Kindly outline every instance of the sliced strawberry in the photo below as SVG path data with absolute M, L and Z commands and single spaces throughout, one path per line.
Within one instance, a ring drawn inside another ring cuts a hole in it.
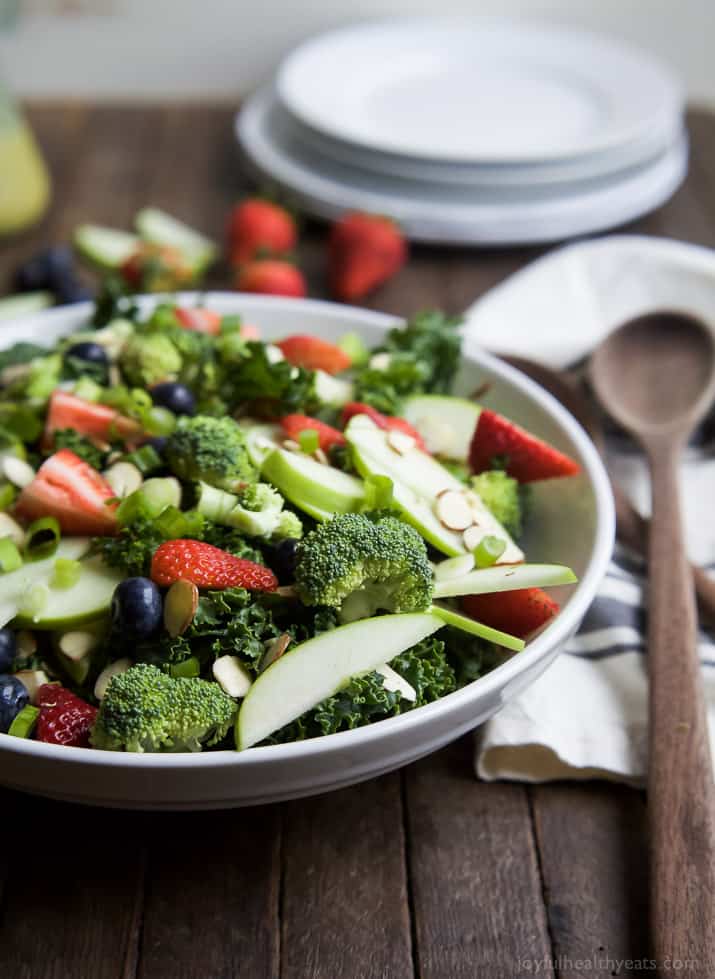
M 228 224 L 228 232 L 230 259 L 233 264 L 243 264 L 257 257 L 268 256 L 278 257 L 287 255 L 294 249 L 297 239 L 297 231 L 295 222 L 291 214 L 284 208 L 267 200 L 259 198 L 250 198 L 233 207 Z
M 116 494 L 100 474 L 70 450 L 63 449 L 50 456 L 41 466 L 32 481 L 22 491 L 15 506 L 15 514 L 29 521 L 47 515 L 56 517 L 63 532 L 68 534 L 110 536 L 117 532 L 117 523 L 115 515 L 116 504 L 108 503 Z
M 558 613 L 559 605 L 542 589 L 536 587 L 502 592 L 465 596 L 461 601 L 462 607 L 467 615 L 484 624 L 519 637 L 526 637 L 542 626 Z
M 497 413 L 483 408 L 480 414 L 470 448 L 469 460 L 473 471 L 478 473 L 494 467 L 494 460 L 499 459 L 509 475 L 521 482 L 527 482 L 576 475 L 580 470 L 579 465 L 571 458 Z
M 37 704 L 40 709 L 36 731 L 37 741 L 79 747 L 89 747 L 89 736 L 98 712 L 96 707 L 90 705 L 70 691 L 57 684 L 46 683 L 40 686 L 37 695 Z
M 321 421 L 301 414 L 291 414 L 284 417 L 279 421 L 288 438 L 298 441 L 301 432 L 305 430 L 313 430 L 317 432 L 319 441 L 319 447 L 326 452 L 334 445 L 346 445 L 346 439 L 340 431 Z
M 130 440 L 136 439 L 143 431 L 138 422 L 120 414 L 113 408 L 85 400 L 60 389 L 56 389 L 50 397 L 43 439 L 43 445 L 48 449 L 52 444 L 52 435 L 56 430 L 71 429 L 97 442 L 106 444 L 119 439 Z
M 427 452 L 424 441 L 418 431 L 404 419 L 399 417 L 386 415 L 368 405 L 358 402 L 351 402 L 344 406 L 341 415 L 342 425 L 346 426 L 348 422 L 353 416 L 361 414 L 367 415 L 380 429 L 399 431 L 414 438 L 418 447 Z
M 263 259 L 252 261 L 240 267 L 237 278 L 237 288 L 241 291 L 253 293 L 288 296 L 293 297 L 304 297 L 307 293 L 307 286 L 301 271 L 294 265 L 288 262 L 274 259 Z
M 315 370 L 319 369 L 331 374 L 335 374 L 347 369 L 351 366 L 351 359 L 341 348 L 316 336 L 295 334 L 275 343 L 281 350 L 285 358 L 293 365 Z
M 174 314 L 184 328 L 192 331 L 204 333 L 212 335 L 218 335 L 221 330 L 221 321 L 222 317 L 217 313 L 211 310 L 205 308 L 191 307 L 175 307 Z
M 234 556 L 227 552 L 206 543 L 188 539 L 178 539 L 165 542 L 155 551 L 151 566 L 151 578 L 157 585 L 168 586 L 179 580 L 186 580 L 201 588 L 220 589 L 238 587 L 250 590 L 273 591 L 279 586 L 277 579 L 271 570 L 264 566 Z
M 255 324 L 245 323 L 241 325 L 239 333 L 242 339 L 249 341 L 258 341 L 261 337 L 260 329 Z
M 329 279 L 332 292 L 338 298 L 347 301 L 354 301 L 361 298 L 395 274 L 405 262 L 407 257 L 407 246 L 404 237 L 395 223 L 386 217 L 354 212 L 346 215 L 332 227 L 329 245 Z

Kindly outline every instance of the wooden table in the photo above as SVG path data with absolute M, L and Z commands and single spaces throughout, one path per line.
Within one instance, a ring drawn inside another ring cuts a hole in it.
M 653 975 L 621 960 L 647 959 L 645 804 L 641 793 L 604 784 L 558 784 L 541 787 L 476 782 L 472 769 L 472 738 L 466 738 L 422 761 L 372 782 L 321 797 L 257 809 L 191 814 L 148 814 L 96 810 L 0 791 L 0 975 L 9 979 L 160 979 L 270 979 L 465 979 L 531 976 L 594 977 Z M 66 241 L 81 220 L 128 227 L 137 207 L 151 202 L 220 237 L 228 206 L 247 189 L 236 161 L 229 106 L 115 107 L 65 104 L 33 106 L 30 115 L 55 175 L 54 207 L 41 228 L 2 249 L 3 279 L 19 261 L 45 243 Z M 408 268 L 371 298 L 373 307 L 404 315 L 431 305 L 455 312 L 538 253 L 534 250 L 446 250 L 415 248 Z M 715 246 L 715 117 L 691 114 L 692 159 L 689 180 L 668 205 L 630 229 Z M 324 228 L 308 225 L 300 256 L 315 296 L 324 294 Z M 212 285 L 228 285 L 226 269 L 216 271 Z

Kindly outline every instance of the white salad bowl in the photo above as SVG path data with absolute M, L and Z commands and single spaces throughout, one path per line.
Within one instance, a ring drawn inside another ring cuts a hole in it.
M 482 723 L 539 676 L 577 629 L 609 564 L 614 534 L 614 508 L 606 473 L 591 441 L 575 420 L 551 396 L 525 376 L 486 353 L 467 334 L 455 393 L 468 393 L 487 382 L 486 403 L 572 455 L 583 468 L 578 477 L 537 484 L 524 546 L 530 561 L 565 563 L 580 577 L 578 585 L 553 590 L 563 607 L 558 617 L 525 648 L 485 676 L 434 703 L 358 729 L 295 743 L 251 748 L 242 752 L 226 750 L 194 754 L 129 754 L 51 745 L 0 734 L 0 784 L 53 798 L 113 807 L 155 809 L 204 809 L 238 807 L 285 800 L 340 788 L 387 772 L 429 754 Z M 331 303 L 218 292 L 201 298 L 220 313 L 239 313 L 260 327 L 265 338 L 308 332 L 332 339 L 348 331 L 358 331 L 369 344 L 377 345 L 385 331 L 399 322 L 394 317 Z M 26 317 L 0 326 L 0 348 L 21 340 L 47 343 L 84 325 L 91 312 L 91 304 L 77 304 Z M 185 296 L 182 301 L 190 303 L 196 296 Z

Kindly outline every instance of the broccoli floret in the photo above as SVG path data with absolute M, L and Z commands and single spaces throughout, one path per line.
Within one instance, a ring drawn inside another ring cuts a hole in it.
M 243 430 L 229 417 L 217 418 L 205 415 L 197 415 L 193 417 L 183 417 L 168 440 L 165 450 L 165 455 L 171 469 L 180 479 L 203 482 L 228 491 L 233 492 L 257 481 L 258 474 L 250 459 Z
M 152 665 L 140 663 L 112 679 L 103 698 L 91 736 L 93 747 L 108 750 L 138 752 L 181 751 L 200 751 L 202 747 L 214 745 L 225 736 L 234 721 L 237 704 L 214 683 L 196 678 L 173 678 Z
M 148 335 L 136 334 L 130 337 L 122 350 L 119 360 L 119 365 L 128 383 L 135 387 L 150 387 L 162 381 L 175 379 L 181 370 L 183 362 L 180 353 L 168 337 L 158 333 Z
M 342 622 L 370 616 L 379 610 L 398 613 L 425 610 L 432 604 L 433 574 L 424 541 L 415 530 L 392 515 L 338 514 L 308 534 L 298 547 L 295 580 L 300 599 L 307 605 L 321 605 L 339 608 Z
M 502 470 L 495 469 L 486 471 L 472 478 L 472 486 L 487 507 L 512 537 L 518 538 L 521 534 L 523 517 L 522 496 L 519 484 L 517 480 L 509 476 Z
M 238 496 L 201 482 L 198 488 L 199 495 L 197 506 L 199 512 L 213 522 L 237 529 L 248 536 L 261 538 L 274 541 L 287 537 L 300 538 L 302 534 L 302 524 L 296 514 L 283 510 L 285 500 L 280 493 L 271 485 L 261 482 L 249 485 Z

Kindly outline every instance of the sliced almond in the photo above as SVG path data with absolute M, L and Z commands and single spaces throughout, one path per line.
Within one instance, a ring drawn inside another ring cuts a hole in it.
M 400 455 L 404 455 L 416 446 L 416 439 L 412 436 L 406 433 L 395 430 L 389 430 L 387 436 L 387 443 L 392 449 Z
M 442 524 L 448 529 L 456 531 L 463 531 L 470 527 L 474 521 L 472 512 L 463 492 L 455 490 L 443 494 L 438 498 L 436 506 L 436 513 Z
M 382 371 L 388 370 L 391 364 L 392 358 L 391 353 L 383 351 L 372 356 L 369 361 L 369 368 Z
M 296 588 L 290 584 L 285 586 L 280 586 L 272 593 L 286 599 L 296 599 L 298 595 Z
M 417 698 L 417 694 L 414 688 L 410 683 L 387 664 L 377 667 L 375 672 L 379 673 L 383 678 L 383 685 L 386 690 L 393 692 L 399 693 L 401 698 L 412 703 L 416 702 Z
M 0 456 L 0 469 L 7 480 L 17 487 L 21 489 L 30 484 L 35 479 L 35 470 L 26 461 L 11 455 Z
M 238 699 L 245 697 L 252 684 L 251 676 L 237 657 L 230 655 L 225 655 L 216 659 L 212 667 L 212 671 L 214 678 L 228 696 Z
M 328 465 L 329 463 L 328 458 L 325 452 L 322 448 L 318 448 L 313 455 L 316 460 L 320 463 L 324 465 Z
M 37 695 L 39 688 L 50 681 L 46 672 L 42 670 L 22 670 L 13 675 L 24 685 L 28 692 L 32 704 L 36 704 Z
M 291 641 L 291 637 L 286 633 L 267 643 L 266 651 L 260 662 L 259 673 L 261 673 L 279 659 L 285 652 Z
M 143 482 L 142 472 L 134 464 L 124 461 L 119 461 L 110 466 L 104 473 L 104 477 L 117 498 L 123 499 L 140 488 Z
M 60 637 L 58 644 L 60 650 L 66 657 L 75 662 L 79 662 L 85 658 L 99 643 L 99 638 L 97 634 L 91 632 L 78 630 L 65 633 Z
M 123 658 L 109 664 L 98 676 L 94 688 L 94 695 L 98 700 L 102 700 L 113 677 L 128 671 L 133 666 L 133 662 L 128 658 Z
M 28 659 L 36 653 L 38 646 L 36 637 L 30 630 L 20 630 L 16 635 L 16 641 L 18 652 L 22 658 Z
M 474 524 L 466 529 L 463 535 L 463 543 L 468 552 L 473 552 L 478 546 L 485 534 L 484 530 L 476 524 Z
M 115 364 L 111 364 L 108 373 L 108 380 L 110 387 L 119 387 L 122 383 L 122 376 L 120 370 Z
M 282 442 L 283 447 L 288 451 L 293 452 L 300 452 L 302 451 L 299 443 L 291 439 L 287 439 Z
M 192 622 L 198 607 L 199 595 L 198 588 L 194 583 L 181 579 L 174 582 L 170 587 L 165 597 L 163 617 L 165 628 L 171 637 L 175 638 L 183 634 Z

